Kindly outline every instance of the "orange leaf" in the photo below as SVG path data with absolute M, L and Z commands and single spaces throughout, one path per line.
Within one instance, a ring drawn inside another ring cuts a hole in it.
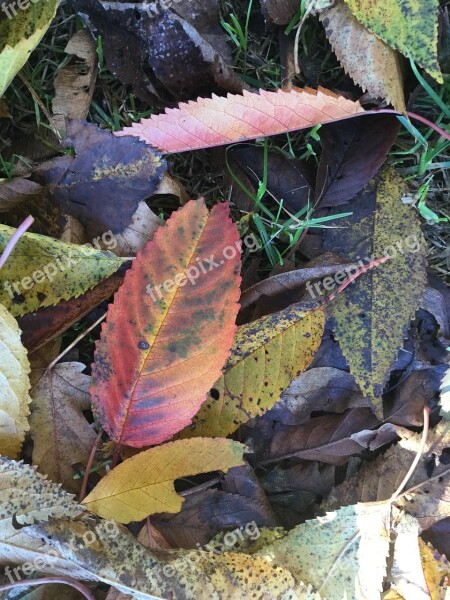
M 138 255 L 109 309 L 96 350 L 92 373 L 93 383 L 91 391 L 94 411 L 103 427 L 117 443 L 138 447 L 153 445 L 163 442 L 188 425 L 206 398 L 209 390 L 219 377 L 233 341 L 239 294 L 240 241 L 236 225 L 229 219 L 227 204 L 216 205 L 209 213 L 203 200 L 190 202 L 175 213 Z
M 182 103 L 179 107 L 151 117 L 115 133 L 119 136 L 134 136 L 166 153 L 182 152 L 264 137 L 310 127 L 320 124 L 347 118 L 364 111 L 359 102 L 354 102 L 322 88 L 316 91 L 308 88 L 302 90 L 285 91 L 252 93 L 244 91 L 243 95 L 214 96 L 210 99 L 201 98 L 194 102 Z

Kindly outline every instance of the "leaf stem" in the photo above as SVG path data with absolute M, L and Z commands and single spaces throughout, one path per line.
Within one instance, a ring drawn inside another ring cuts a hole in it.
M 400 494 L 416 468 L 424 451 L 427 439 L 429 428 L 429 418 L 430 410 L 428 406 L 429 405 L 425 405 L 423 410 L 424 420 L 424 426 L 420 446 L 417 452 L 414 460 L 404 478 L 401 483 L 393 494 L 389 500 L 390 503 L 394 502 Z
M 95 600 L 95 598 L 86 586 L 75 579 L 68 577 L 47 577 L 43 578 L 40 578 L 15 582 L 13 583 L 0 586 L 0 591 L 5 591 L 19 587 L 23 587 L 34 586 L 51 583 L 59 583 L 68 585 L 76 589 L 88 600 Z
M 94 443 L 89 456 L 88 463 L 87 463 L 80 492 L 79 498 L 79 502 L 82 502 L 86 495 L 88 482 L 93 463 L 97 449 L 102 437 L 103 431 L 101 427 L 100 430 Z

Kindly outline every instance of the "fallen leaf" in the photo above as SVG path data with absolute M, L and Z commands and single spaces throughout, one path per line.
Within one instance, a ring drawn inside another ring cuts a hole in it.
M 318 169 L 315 200 L 320 202 L 320 207 L 337 206 L 345 204 L 355 197 L 377 173 L 385 161 L 388 152 L 396 139 L 400 126 L 399 120 L 390 115 L 372 115 L 325 125 L 320 129 L 320 135 L 322 147 L 322 154 Z
M 195 102 L 181 104 L 175 109 L 167 109 L 165 113 L 151 117 L 115 133 L 118 136 L 135 136 L 165 153 L 184 152 L 269 136 L 305 128 L 335 120 L 348 118 L 357 114 L 364 112 L 360 104 L 336 95 L 328 90 L 321 88 L 316 91 L 310 89 L 272 92 L 262 91 L 258 94 L 244 91 L 242 96 L 230 94 L 226 97 L 201 98 Z
M 262 480 L 262 485 L 268 494 L 275 494 L 275 498 L 278 493 L 298 490 L 324 496 L 329 493 L 334 485 L 335 473 L 335 467 L 329 464 L 321 463 L 316 461 L 302 463 L 286 469 L 277 466 L 265 474 Z
M 355 17 L 368 29 L 383 40 L 388 45 L 398 50 L 406 56 L 410 54 L 414 61 L 428 72 L 435 79 L 441 84 L 443 81 L 437 56 L 438 22 L 438 0 L 396 0 L 386 0 L 381 3 L 376 0 L 345 0 Z
M 406 510 L 418 520 L 422 530 L 426 529 L 438 521 L 450 515 L 450 505 L 448 451 L 450 443 L 450 425 L 446 422 L 441 422 L 437 427 L 429 432 L 424 452 L 416 469 L 406 485 L 406 490 L 413 490 L 400 496 L 394 503 Z M 419 448 L 421 435 L 404 430 L 404 437 L 395 445 L 371 462 L 363 465 L 357 474 L 333 489 L 323 506 L 324 510 L 331 510 L 340 506 L 362 502 L 371 502 L 389 499 L 402 481 L 409 469 Z
M 165 227 L 158 229 L 153 238 L 138 255 L 108 311 L 107 321 L 103 325 L 101 339 L 97 344 L 92 372 L 93 384 L 91 391 L 94 411 L 103 427 L 117 443 L 138 447 L 158 444 L 168 439 L 190 423 L 219 375 L 233 341 L 239 294 L 240 241 L 236 225 L 228 218 L 228 205 L 217 204 L 209 214 L 203 201 L 192 201 L 173 215 Z
M 112 133 L 93 124 L 79 121 L 70 121 L 67 126 L 66 146 L 75 148 L 76 156 L 67 155 L 55 158 L 42 164 L 35 169 L 32 176 L 35 181 L 46 186 L 53 202 L 65 213 L 77 217 L 85 226 L 90 240 L 109 231 L 121 232 L 129 225 L 140 201 L 147 199 L 154 193 L 166 167 L 165 162 L 158 153 L 137 140 L 118 140 Z
M 450 566 L 449 562 L 445 556 L 440 554 L 429 544 L 427 544 L 419 538 L 419 549 L 423 571 L 429 593 L 432 600 L 445 600 L 445 596 L 448 595 L 448 589 L 450 581 Z
M 255 453 L 260 457 L 258 462 L 265 465 L 289 459 L 319 461 L 334 465 L 342 465 L 349 461 L 352 455 L 359 454 L 366 450 L 375 450 L 384 445 L 395 441 L 398 437 L 394 426 L 390 424 L 381 425 L 379 429 L 374 428 L 380 423 L 373 413 L 369 408 L 357 408 L 345 412 L 343 415 L 327 415 L 314 418 L 304 425 L 298 426 L 292 426 L 280 425 L 274 428 L 273 436 L 269 448 L 255 449 Z
M 3 212 L 11 210 L 17 205 L 27 200 L 41 197 L 44 190 L 40 185 L 27 179 L 18 177 L 11 180 L 0 180 L 0 212 Z
M 35 465 L 54 482 L 63 484 L 65 489 L 74 493 L 79 492 L 80 482 L 73 479 L 74 472 L 72 465 L 79 463 L 86 467 L 90 452 L 96 440 L 96 433 L 82 413 L 90 408 L 90 399 L 89 394 L 90 376 L 82 374 L 86 365 L 74 362 L 56 364 L 53 369 L 43 375 L 39 382 L 33 389 L 30 422 L 30 433 L 34 444 L 32 458 Z
M 269 152 L 266 161 L 264 157 L 264 148 L 240 144 L 230 148 L 227 152 L 228 159 L 231 164 L 233 173 L 236 169 L 243 171 L 251 180 L 256 190 L 263 178 L 266 170 L 266 187 L 270 196 L 275 198 L 279 201 L 283 201 L 283 206 L 293 213 L 297 213 L 308 204 L 313 194 L 313 186 L 315 175 L 314 171 L 304 161 L 297 159 L 289 159 L 276 152 Z M 250 199 L 253 210 L 256 204 Z M 239 174 L 238 179 L 242 179 Z
M 427 287 L 424 292 L 421 303 L 421 307 L 433 315 L 439 325 L 441 334 L 446 337 L 450 337 L 449 318 L 445 299 L 442 293 L 436 289 L 429 287 Z
M 49 481 L 31 466 L 2 457 L 0 457 L 0 476 L 1 480 L 0 503 L 2 507 L 0 522 L 0 563 L 4 565 L 23 565 L 28 562 L 47 572 L 64 574 L 68 576 L 92 579 L 88 572 L 63 558 L 60 553 L 39 539 L 27 535 L 22 527 L 29 524 L 62 518 L 64 522 L 83 513 L 83 508 L 73 501 L 72 497 L 59 486 Z M 19 566 L 18 572 L 21 579 L 24 574 Z
M 261 418 L 273 420 L 286 425 L 298 425 L 308 422 L 313 412 L 323 411 L 335 413 L 342 413 L 348 409 L 369 407 L 369 400 L 364 398 L 352 375 L 342 370 L 331 367 L 309 368 L 292 382 L 288 389 L 283 392 L 279 401 Z
M 263 14 L 267 20 L 279 25 L 288 25 L 299 10 L 299 4 L 297 0 L 261 0 L 260 4 Z
M 390 535 L 390 509 L 387 504 L 379 503 L 344 507 L 323 517 L 309 521 L 293 529 L 283 538 L 260 550 L 257 555 L 286 568 L 300 581 L 313 584 L 321 596 L 330 600 L 341 600 L 345 598 L 363 600 L 379 600 L 386 569 L 386 560 L 389 553 Z
M 103 49 L 107 66 L 123 83 L 131 84 L 137 96 L 148 103 L 155 104 L 160 91 L 166 89 L 175 100 L 183 100 L 209 94 L 222 89 L 238 93 L 244 88 L 241 79 L 228 64 L 230 58 L 223 31 L 220 27 L 220 13 L 217 1 L 206 1 L 208 19 L 199 19 L 195 10 L 186 11 L 180 16 L 179 0 L 174 3 L 136 3 L 131 6 L 95 1 L 77 0 L 77 6 L 93 32 L 102 36 Z
M 72 54 L 75 58 L 61 70 L 57 74 L 54 81 L 55 95 L 52 101 L 53 120 L 57 128 L 61 131 L 65 131 L 66 119 L 86 119 L 94 91 L 97 72 L 97 61 L 96 46 L 88 32 L 84 30 L 79 30 L 70 39 L 64 50 L 68 54 Z
M 133 215 L 131 221 L 123 231 L 115 234 L 115 246 L 111 247 L 111 251 L 118 256 L 128 257 L 132 257 L 136 256 L 138 252 L 144 248 L 147 243 L 151 240 L 157 228 L 161 225 L 161 221 L 147 205 L 145 202 L 140 202 L 135 213 Z
M 425 243 L 417 214 L 401 203 L 401 199 L 407 188 L 402 178 L 391 168 L 385 168 L 349 206 L 353 216 L 340 219 L 340 229 L 326 229 L 324 235 L 324 248 L 337 252 L 346 260 L 360 261 L 356 269 L 378 258 L 388 255 L 389 259 L 349 286 L 329 306 L 329 313 L 332 318 L 333 329 L 352 372 L 363 393 L 371 398 L 376 411 L 381 414 L 381 394 L 419 303 L 426 284 L 425 257 Z
M 423 424 L 423 410 L 425 406 L 431 406 L 433 402 L 439 395 L 439 387 L 445 367 L 441 366 L 438 367 L 432 367 L 415 371 L 396 387 L 392 398 L 386 399 L 384 405 L 384 412 L 385 420 L 391 423 L 407 427 L 421 427 Z
M 142 520 L 153 513 L 164 512 L 176 513 L 180 510 L 184 499 L 176 493 L 174 485 L 175 479 L 218 470 L 226 471 L 231 467 L 243 464 L 243 454 L 246 450 L 245 446 L 235 441 L 223 439 L 200 438 L 193 440 L 181 440 L 165 444 L 142 452 L 122 463 L 104 477 L 82 503 L 91 511 L 102 517 L 112 519 L 122 523 Z
M 66 331 L 75 323 L 79 321 L 104 301 L 114 294 L 123 282 L 126 264 L 118 270 L 118 271 L 77 298 L 59 302 L 56 306 L 43 308 L 18 318 L 18 322 L 22 332 L 22 342 L 30 354 L 48 342 Z
M 42 39 L 55 15 L 60 0 L 48 0 L 44 2 L 27 4 L 23 7 L 19 5 L 19 13 L 13 4 L 5 4 L 4 15 L 0 21 L 0 96 L 2 96 L 13 79 L 27 61 L 30 54 Z
M 20 339 L 21 332 L 15 319 L 1 303 L 0 305 L 0 454 L 15 458 L 20 452 L 25 436 L 25 432 L 29 430 L 28 416 L 30 412 L 29 407 L 31 400 L 29 395 L 30 383 L 29 379 L 30 367 L 26 351 Z
M 320 18 L 331 45 L 339 61 L 348 75 L 365 91 L 375 98 L 384 98 L 400 112 L 406 113 L 406 109 L 403 88 L 402 58 L 400 54 L 385 43 L 375 35 L 369 32 L 353 15 L 349 7 L 341 0 L 337 0 L 333 7 L 321 13 Z
M 322 306 L 313 310 L 297 304 L 275 314 L 264 317 L 246 325 L 239 327 L 231 350 L 231 354 L 224 367 L 222 376 L 215 384 L 208 398 L 194 418 L 192 425 L 184 429 L 178 437 L 185 438 L 201 436 L 218 437 L 225 437 L 251 418 L 263 414 L 275 404 L 280 394 L 300 372 L 307 368 L 320 344 L 324 323 L 324 314 Z
M 111 253 L 99 251 L 89 247 L 63 243 L 42 235 L 26 233 L 20 239 L 0 272 L 0 302 L 4 304 L 15 317 L 35 311 L 39 308 L 55 305 L 64 299 L 76 298 L 116 271 L 124 261 Z M 15 230 L 0 224 L 0 252 L 4 249 Z

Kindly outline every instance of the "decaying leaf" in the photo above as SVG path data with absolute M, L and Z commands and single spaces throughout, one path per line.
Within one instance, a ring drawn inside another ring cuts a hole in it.
M 97 61 L 96 46 L 88 32 L 84 30 L 79 30 L 72 36 L 65 49 L 65 53 L 73 55 L 77 58 L 58 72 L 54 82 L 55 90 L 55 95 L 52 101 L 53 121 L 59 130 L 65 131 L 65 119 L 85 119 L 88 113 L 95 86 Z
M 429 432 L 425 450 L 419 464 L 406 485 L 406 490 L 413 490 L 409 493 L 401 495 L 395 503 L 405 509 L 418 520 L 422 530 L 426 529 L 438 521 L 450 515 L 450 469 L 448 465 L 448 448 L 450 444 L 450 424 L 442 421 L 437 427 Z M 404 430 L 405 437 L 373 461 L 363 465 L 357 474 L 332 490 L 324 506 L 324 510 L 331 510 L 340 506 L 360 502 L 371 502 L 389 499 L 402 481 L 409 469 L 419 448 L 421 435 Z
M 194 419 L 192 425 L 181 432 L 180 437 L 185 438 L 197 436 L 225 437 L 251 418 L 263 414 L 275 404 L 281 394 L 295 377 L 308 367 L 320 343 L 324 325 L 324 314 L 322 306 L 313 310 L 300 305 L 293 305 L 284 310 L 239 327 L 231 350 L 231 354 L 223 369 L 223 375 L 215 384 L 209 396 Z
M 17 177 L 10 180 L 0 180 L 0 212 L 12 210 L 16 205 L 27 200 L 42 196 L 43 190 L 42 186 L 34 182 L 24 178 Z
M 68 123 L 65 145 L 75 149 L 77 156 L 66 155 L 45 162 L 35 169 L 32 176 L 35 181 L 45 186 L 53 201 L 64 213 L 77 217 L 85 226 L 89 241 L 109 231 L 121 232 L 129 225 L 140 201 L 144 200 L 151 196 L 156 189 L 166 167 L 165 162 L 157 152 L 136 140 L 118 140 L 112 133 L 93 124 L 75 120 Z
M 29 395 L 30 383 L 29 378 L 30 366 L 25 348 L 22 344 L 20 337 L 21 332 L 15 319 L 1 303 L 0 305 L 0 454 L 15 458 L 20 452 L 26 431 L 29 429 L 28 418 L 31 399 Z
M 314 418 L 302 426 L 291 426 L 285 425 L 275 426 L 270 446 L 260 450 L 263 464 L 277 462 L 287 459 L 314 460 L 336 465 L 342 465 L 349 461 L 350 457 L 361 453 L 365 450 L 374 450 L 397 439 L 397 432 L 392 424 L 383 424 L 379 429 L 375 429 L 379 422 L 373 413 L 369 408 L 358 408 L 347 411 L 342 415 L 327 415 Z
M 330 304 L 329 311 L 332 318 L 334 331 L 353 374 L 364 394 L 372 398 L 377 411 L 381 414 L 381 395 L 386 381 L 419 303 L 426 284 L 425 261 L 425 244 L 417 214 L 401 203 L 401 199 L 407 188 L 401 177 L 391 168 L 385 168 L 349 206 L 353 216 L 340 219 L 340 229 L 325 229 L 325 247 L 341 254 L 345 260 L 352 260 L 356 263 L 355 270 L 377 258 L 389 255 L 389 259 L 352 284 Z
M 322 154 L 318 169 L 315 200 L 320 202 L 321 207 L 337 206 L 347 203 L 355 197 L 377 173 L 385 161 L 388 152 L 397 137 L 400 124 L 394 116 L 381 114 L 361 117 L 340 122 L 327 124 L 321 128 L 320 133 L 322 148 Z
M 87 0 L 77 0 L 77 5 L 92 32 L 101 36 L 106 63 L 111 71 L 124 83 L 131 84 L 137 96 L 151 104 L 157 103 L 159 94 L 164 88 L 178 101 L 205 95 L 222 89 L 237 93 L 242 92 L 243 82 L 228 64 L 231 60 L 224 33 L 220 28 L 220 11 L 218 0 L 209 0 L 202 3 L 182 0 L 171 3 L 159 2 L 130 4 Z
M 312 584 L 322 597 L 331 600 L 341 600 L 345 598 L 363 600 L 379 600 L 386 569 L 386 560 L 389 552 L 390 536 L 390 508 L 386 503 L 362 504 L 342 508 L 323 517 L 304 523 L 289 532 L 286 537 L 271 544 L 261 550 L 256 554 L 285 567 L 299 580 Z
M 246 447 L 238 442 L 224 439 L 201 438 L 192 440 L 181 440 L 162 445 L 142 452 L 124 461 L 99 482 L 92 492 L 82 502 L 88 509 L 100 516 L 124 523 L 143 520 L 149 515 L 159 512 L 175 513 L 179 511 L 184 499 L 175 492 L 174 480 L 191 475 L 219 470 L 226 471 L 231 467 L 243 464 L 243 457 Z
M 380 2 L 376 0 L 345 0 L 355 17 L 366 27 L 390 46 L 400 51 L 406 56 L 411 55 L 414 61 L 422 67 L 439 82 L 443 81 L 437 57 L 438 22 L 437 13 L 439 4 L 438 0 L 384 0 Z
M 35 351 L 46 343 L 64 332 L 98 306 L 102 302 L 106 300 L 115 293 L 123 281 L 126 263 L 118 271 L 77 298 L 73 298 L 69 300 L 60 302 L 55 306 L 46 307 L 18 318 L 18 322 L 22 332 L 22 340 L 24 345 L 30 353 Z
M 83 512 L 83 508 L 75 503 L 70 495 L 59 486 L 49 481 L 31 466 L 1 457 L 0 466 L 1 489 L 0 494 L 1 515 L 0 522 L 0 565 L 23 565 L 31 562 L 31 571 L 38 570 L 51 573 L 59 573 L 85 579 L 93 578 L 88 572 L 63 558 L 58 550 L 49 546 L 40 539 L 30 537 L 21 526 L 61 518 L 67 523 L 67 519 L 74 518 Z M 18 576 L 22 579 L 25 574 L 19 566 Z
M 0 22 L 0 96 L 2 96 L 13 79 L 27 61 L 31 53 L 43 37 L 55 15 L 59 0 L 47 0 L 43 2 L 31 2 L 23 7 L 14 3 L 6 3 L 2 9 L 4 13 Z
M 117 443 L 138 447 L 164 442 L 191 422 L 218 376 L 233 341 L 239 294 L 240 242 L 236 225 L 229 220 L 227 204 L 218 204 L 209 213 L 203 201 L 192 201 L 173 215 L 164 227 L 159 228 L 152 239 L 139 254 L 109 309 L 107 320 L 103 325 L 101 338 L 96 347 L 93 379 L 92 398 L 94 409 L 102 425 Z
M 85 418 L 82 411 L 90 409 L 90 400 L 89 393 L 90 377 L 82 373 L 85 368 L 84 364 L 73 362 L 57 364 L 51 371 L 44 374 L 32 392 L 33 403 L 31 409 L 30 423 L 31 437 L 34 443 L 32 458 L 38 469 L 56 483 L 62 483 L 65 489 L 74 493 L 79 492 L 79 483 L 73 479 L 74 471 L 71 465 L 78 464 L 86 467 L 91 449 L 96 439 L 96 434 Z
M 450 582 L 450 566 L 449 562 L 445 556 L 438 553 L 430 544 L 426 544 L 423 540 L 419 538 L 419 548 L 424 576 L 432 600 L 445 600 L 445 596 L 448 595 L 448 590 Z
M 118 256 L 129 257 L 137 256 L 138 251 L 142 250 L 147 242 L 151 240 L 157 228 L 161 225 L 161 221 L 147 205 L 145 202 L 140 202 L 135 212 L 132 217 L 131 221 L 123 231 L 115 235 L 115 247 L 110 249 Z
M 324 26 L 326 34 L 340 63 L 344 69 L 363 90 L 368 92 L 375 98 L 384 98 L 393 105 L 396 110 L 406 113 L 403 86 L 402 59 L 400 54 L 382 41 L 379 37 L 369 32 L 353 15 L 349 7 L 341 0 L 337 0 L 333 7 L 321 13 L 320 18 Z
M 297 0 L 261 0 L 261 9 L 266 19 L 278 25 L 288 25 L 299 10 L 299 4 Z
M 91 247 L 63 243 L 42 235 L 25 233 L 16 245 L 6 263 L 0 271 L 0 302 L 4 304 L 14 316 L 23 315 L 41 308 L 54 305 L 64 299 L 76 298 L 116 271 L 124 261 L 111 253 L 97 250 Z M 4 249 L 15 230 L 0 224 L 0 252 Z
M 216 146 L 288 132 L 349 117 L 364 112 L 360 104 L 336 95 L 332 92 L 323 88 L 316 91 L 307 88 L 302 90 L 252 93 L 244 91 L 242 96 L 230 94 L 226 97 L 202 98 L 194 102 L 180 104 L 177 109 L 167 109 L 165 113 L 151 117 L 115 133 L 118 136 L 135 136 L 165 153 L 182 152 Z

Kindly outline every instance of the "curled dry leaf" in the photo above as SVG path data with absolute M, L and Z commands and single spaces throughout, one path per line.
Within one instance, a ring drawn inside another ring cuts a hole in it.
M 77 59 L 66 66 L 58 73 L 54 81 L 55 95 L 52 101 L 53 120 L 57 128 L 61 131 L 65 131 L 66 118 L 83 120 L 87 116 L 94 91 L 97 71 L 97 61 L 96 46 L 88 32 L 84 30 L 79 30 L 70 39 L 65 49 L 65 53 L 74 55 Z
M 239 293 L 240 243 L 236 225 L 229 220 L 227 204 L 218 204 L 209 213 L 203 201 L 192 201 L 175 213 L 138 255 L 109 309 L 95 353 L 92 394 L 93 407 L 103 427 L 117 443 L 140 447 L 161 443 L 188 425 L 206 397 L 208 391 L 220 375 L 221 368 L 229 353 L 234 335 Z
M 364 111 L 360 104 L 339 96 L 321 87 L 318 91 L 307 88 L 300 90 L 251 93 L 244 91 L 242 96 L 230 94 L 226 97 L 201 98 L 195 102 L 184 103 L 175 109 L 167 109 L 165 113 L 153 116 L 114 134 L 118 136 L 135 136 L 165 153 L 182 152 L 264 137 L 314 126 L 318 124 L 351 117 Z
M 29 395 L 30 383 L 29 379 L 30 367 L 26 351 L 20 339 L 21 332 L 15 319 L 1 303 L 0 305 L 0 454 L 16 458 L 20 451 L 25 437 L 25 432 L 29 430 L 28 418 L 31 399 Z

